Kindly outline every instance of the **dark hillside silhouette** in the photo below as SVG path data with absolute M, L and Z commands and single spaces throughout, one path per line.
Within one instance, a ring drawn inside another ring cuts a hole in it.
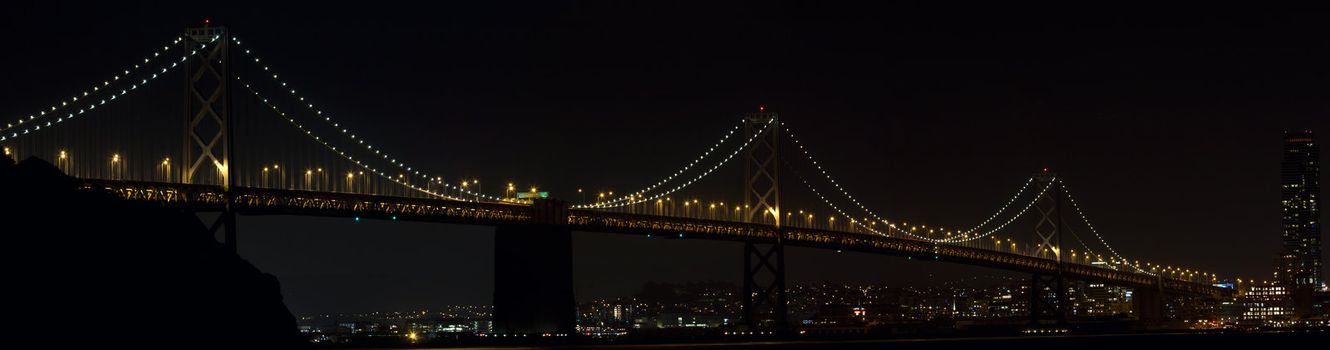
M 309 348 L 297 329 L 296 321 L 283 303 L 276 277 L 262 272 L 217 242 L 193 213 L 128 202 L 109 195 L 78 190 L 79 182 L 46 162 L 32 157 L 16 164 L 12 159 L 0 156 L 0 235 L 4 240 L 6 333 L 36 342 L 61 346 L 93 344 L 134 347 L 211 348 Z

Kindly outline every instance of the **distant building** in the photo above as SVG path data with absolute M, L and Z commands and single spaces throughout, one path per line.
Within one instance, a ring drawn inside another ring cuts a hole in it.
M 1319 147 L 1315 144 L 1312 131 L 1285 132 L 1281 177 L 1282 250 L 1277 260 L 1276 281 L 1287 288 L 1294 301 L 1294 307 L 1301 310 L 1300 314 L 1312 312 L 1312 301 L 1314 292 L 1323 288 L 1321 241 L 1319 218 Z
M 1330 289 L 1323 289 L 1314 293 L 1311 299 L 1311 310 L 1308 312 L 1301 312 L 1302 320 L 1305 324 L 1310 326 L 1325 327 L 1330 326 Z
M 1282 229 L 1283 247 L 1282 257 L 1284 264 L 1279 272 L 1280 282 L 1291 287 L 1310 287 L 1314 289 L 1321 287 L 1323 281 L 1321 271 L 1322 267 L 1319 216 L 1319 147 L 1314 143 L 1313 134 L 1309 131 L 1285 133 L 1285 138 L 1281 178 Z
M 1243 310 L 1236 323 L 1245 326 L 1285 326 L 1291 324 L 1294 314 L 1287 286 L 1279 284 L 1259 283 L 1254 283 L 1239 290 L 1238 302 Z
M 1128 298 L 1127 288 L 1099 283 L 1085 283 L 1081 289 L 1080 297 L 1073 304 L 1072 312 L 1074 316 L 1097 317 L 1109 317 L 1125 315 L 1131 312 L 1131 304 Z

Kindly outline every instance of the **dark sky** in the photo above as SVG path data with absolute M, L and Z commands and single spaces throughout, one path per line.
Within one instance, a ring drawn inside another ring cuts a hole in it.
M 832 171 L 867 204 L 896 217 L 961 226 L 982 220 L 1032 172 L 1046 165 L 1059 172 L 1122 254 L 1244 277 L 1268 278 L 1279 241 L 1278 172 L 1282 130 L 1330 131 L 1330 14 L 1311 11 L 1268 12 L 1258 9 L 954 8 L 874 7 L 785 2 L 723 4 L 670 2 L 652 4 L 461 2 L 428 5 L 372 4 L 378 8 L 266 3 L 222 7 L 171 3 L 114 5 L 11 5 L 2 16 L 5 36 L 0 108 L 5 115 L 26 113 L 114 71 L 205 18 L 227 26 L 308 95 L 380 147 L 444 176 L 478 178 L 494 187 L 506 181 L 537 185 L 569 199 L 576 188 L 628 190 L 653 182 L 697 155 L 743 114 L 763 105 L 779 113 Z M 241 219 L 241 254 L 280 278 L 295 313 L 392 309 L 459 303 L 488 303 L 492 280 L 492 228 L 449 225 L 262 216 Z M 739 280 L 740 247 L 732 243 L 666 240 L 581 233 L 576 238 L 578 293 L 583 298 L 627 294 L 645 281 Z M 792 250 L 790 279 L 917 283 L 930 275 L 969 276 L 1001 272 L 860 255 Z M 709 185 L 727 189 L 736 178 Z

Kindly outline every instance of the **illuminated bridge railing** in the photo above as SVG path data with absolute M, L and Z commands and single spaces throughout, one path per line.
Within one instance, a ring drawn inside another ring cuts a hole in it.
M 913 257 L 924 259 L 943 259 L 951 261 L 964 261 L 968 263 L 1034 272 L 1051 272 L 1057 270 L 1057 262 L 1052 260 L 991 250 L 949 245 L 941 245 L 925 241 L 836 231 L 796 228 L 789 228 L 786 232 L 786 243 L 794 245 L 870 252 Z
M 664 216 L 607 212 L 588 210 L 571 210 L 568 223 L 574 229 L 578 230 L 652 234 L 683 234 L 693 236 L 701 235 L 713 238 L 737 240 L 773 240 L 778 236 L 775 227 L 768 225 L 726 221 Z
M 360 216 L 386 219 L 392 217 L 405 220 L 487 224 L 526 222 L 531 220 L 531 212 L 528 206 L 503 204 L 356 194 L 308 191 L 246 188 L 236 188 L 231 192 L 235 196 L 232 209 L 243 214 L 284 214 L 345 217 Z M 83 189 L 105 192 L 130 200 L 192 210 L 222 210 L 226 204 L 226 193 L 220 186 L 143 182 L 85 180 Z
M 531 220 L 531 212 L 528 206 L 490 203 L 353 194 L 290 190 L 256 189 L 237 189 L 233 205 L 238 212 L 250 214 L 287 214 L 333 216 L 363 216 L 409 220 L 469 223 L 501 223 L 526 222 Z
M 85 180 L 82 189 L 90 191 L 109 193 L 124 199 L 133 201 L 159 204 L 186 209 L 205 210 L 218 210 L 225 207 L 226 197 L 223 190 L 220 186 L 206 185 L 196 185 L 169 183 L 120 181 Z

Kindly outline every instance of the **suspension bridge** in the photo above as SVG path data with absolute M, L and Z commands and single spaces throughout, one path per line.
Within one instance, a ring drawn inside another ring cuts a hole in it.
M 84 190 L 111 193 L 128 200 L 201 213 L 216 213 L 211 229 L 232 249 L 236 248 L 236 215 L 296 215 L 419 221 L 496 226 L 495 328 L 505 333 L 570 333 L 573 325 L 570 233 L 580 231 L 741 242 L 744 247 L 743 292 L 744 325 L 753 329 L 786 329 L 785 246 L 875 253 L 988 267 L 1030 274 L 1029 311 L 1032 324 L 1061 324 L 1067 321 L 1070 281 L 1104 283 L 1133 289 L 1135 313 L 1141 320 L 1162 318 L 1165 296 L 1220 297 L 1231 291 L 1215 286 L 1218 275 L 1125 257 L 1097 230 L 1062 178 L 1046 169 L 1031 176 L 989 216 L 969 226 L 931 225 L 883 215 L 862 203 L 814 157 L 812 147 L 799 141 L 791 125 L 766 110 L 744 115 L 699 156 L 630 192 L 598 193 L 592 200 L 572 204 L 508 186 L 502 195 L 486 194 L 476 186 L 444 180 L 447 169 L 425 169 L 393 156 L 323 109 L 224 27 L 191 28 L 126 67 L 53 104 L 0 120 L 0 145 L 12 159 L 41 158 L 82 181 Z M 696 193 L 698 183 L 712 180 L 721 169 L 742 169 L 744 187 L 726 194 Z M 822 215 L 793 207 L 826 209 Z

